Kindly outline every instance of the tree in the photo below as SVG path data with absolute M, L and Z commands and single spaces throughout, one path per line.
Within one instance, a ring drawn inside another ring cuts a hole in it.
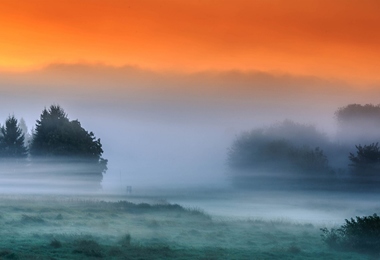
M 259 169 L 267 171 L 307 171 L 322 172 L 328 169 L 328 161 L 322 150 L 318 147 L 313 149 L 311 147 L 317 144 L 327 145 L 327 140 L 325 136 L 317 131 L 313 126 L 298 124 L 286 119 L 283 123 L 275 125 L 265 129 L 257 129 L 250 132 L 244 133 L 236 139 L 229 150 L 228 157 L 228 163 L 231 168 L 238 169 Z
M 101 182 L 102 176 L 107 171 L 107 160 L 102 157 L 103 151 L 100 139 L 96 139 L 92 132 L 88 132 L 83 128 L 78 120 L 74 120 L 70 121 L 67 115 L 61 107 L 57 105 L 52 105 L 47 111 L 46 107 L 37 121 L 30 147 L 30 153 L 33 158 L 47 158 L 55 163 L 59 163 L 59 165 L 67 175 L 71 175 L 75 174 L 78 176 L 85 177 L 90 181 Z
M 0 156 L 10 158 L 25 158 L 27 155 L 27 149 L 24 144 L 24 135 L 18 124 L 17 120 L 14 116 L 10 116 L 6 121 L 4 126 L 0 128 L 1 133 L 0 140 Z
M 378 130 L 380 126 L 380 105 L 367 104 L 363 105 L 357 104 L 350 104 L 346 106 L 339 108 L 335 113 L 335 117 L 337 121 L 338 125 L 338 138 L 342 141 L 347 143 L 351 145 L 352 144 L 360 142 L 364 142 L 368 143 L 380 139 L 380 133 Z
M 380 180 L 380 147 L 378 143 L 374 143 L 367 145 L 356 145 L 356 154 L 350 152 L 349 157 L 350 162 L 349 166 L 351 166 L 350 185 L 353 189 L 366 192 L 373 191 L 378 191 Z
M 360 146 L 362 145 L 356 145 L 356 155 L 352 153 L 349 154 L 349 160 L 353 163 L 349 165 L 353 167 L 354 167 L 355 171 L 370 172 L 376 172 L 380 171 L 380 148 L 378 143 L 373 143 L 369 145 Z
M 317 146 L 328 146 L 329 142 L 327 135 L 321 132 L 313 125 L 303 124 L 292 121 L 287 119 L 281 122 L 275 124 L 265 129 L 264 130 L 265 134 L 272 139 L 284 139 L 299 147 L 304 146 L 316 147 Z
M 252 136 L 251 140 L 249 136 L 245 136 L 240 139 L 237 139 L 229 151 L 228 158 L 228 163 L 231 168 L 245 170 L 258 170 L 268 172 L 301 172 L 305 173 L 310 172 L 316 172 L 321 173 L 330 171 L 330 169 L 327 157 L 319 147 L 313 149 L 306 145 L 299 147 L 284 139 L 262 140 L 257 140 L 258 136 Z
M 234 184 L 244 188 L 304 188 L 318 185 L 322 188 L 331 178 L 332 169 L 329 165 L 327 157 L 319 147 L 313 148 L 316 143 L 327 146 L 328 142 L 324 135 L 318 132 L 314 127 L 295 123 L 286 119 L 283 123 L 267 128 L 258 129 L 244 133 L 236 138 L 228 152 L 228 157 L 227 161 L 231 175 L 231 179 Z

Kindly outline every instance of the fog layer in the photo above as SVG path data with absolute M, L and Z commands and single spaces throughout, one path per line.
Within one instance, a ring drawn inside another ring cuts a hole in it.
M 379 93 L 368 88 L 366 92 L 362 92 L 358 87 L 343 82 L 311 77 L 299 77 L 256 72 L 205 72 L 192 74 L 158 73 L 131 67 L 112 68 L 100 65 L 92 66 L 80 64 L 76 65 L 55 64 L 39 71 L 20 73 L 0 73 L 1 102 L 0 117 L 5 119 L 10 114 L 24 118 L 29 129 L 32 129 L 43 108 L 57 103 L 64 108 L 70 119 L 79 119 L 84 128 L 94 132 L 102 141 L 105 158 L 109 159 L 108 170 L 103 179 L 103 190 L 123 190 L 126 185 L 159 187 L 164 186 L 178 187 L 191 185 L 208 187 L 215 186 L 228 186 L 229 182 L 226 173 L 226 153 L 234 139 L 241 132 L 264 126 L 287 119 L 302 123 L 315 124 L 318 129 L 327 133 L 329 138 L 335 138 L 336 127 L 334 113 L 338 108 L 351 103 L 377 103 Z

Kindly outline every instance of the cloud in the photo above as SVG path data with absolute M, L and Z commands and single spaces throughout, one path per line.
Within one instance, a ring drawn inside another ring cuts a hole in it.
M 324 112 L 332 115 L 336 108 L 345 105 L 356 97 L 360 91 L 354 87 L 344 82 L 327 80 L 315 77 L 297 77 L 289 75 L 273 74 L 259 72 L 225 71 L 209 71 L 198 73 L 161 73 L 137 68 L 132 66 L 116 67 L 101 65 L 75 64 L 53 64 L 41 70 L 22 73 L 4 73 L 0 75 L 1 92 L 6 106 L 2 110 L 10 113 L 14 110 L 21 111 L 16 103 L 10 104 L 11 100 L 19 100 L 25 103 L 40 103 L 41 107 L 48 106 L 52 103 L 60 103 L 84 109 L 91 109 L 97 111 L 108 111 L 107 113 L 144 118 L 148 120 L 188 121 L 190 119 L 197 119 L 212 122 L 216 120 L 231 120 L 245 116 L 249 120 L 253 120 L 257 117 L 270 117 L 276 114 L 282 118 L 317 113 L 320 117 Z

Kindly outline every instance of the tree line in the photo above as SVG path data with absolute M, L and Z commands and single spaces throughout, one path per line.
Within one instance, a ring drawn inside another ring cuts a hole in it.
M 351 104 L 337 110 L 334 115 L 338 126 L 337 136 L 332 140 L 314 126 L 301 124 L 288 120 L 273 125 L 269 127 L 256 129 L 239 135 L 228 150 L 227 163 L 229 167 L 230 177 L 236 185 L 251 188 L 269 184 L 277 187 L 302 188 L 356 189 L 356 188 L 375 189 L 380 181 L 380 148 L 379 144 L 380 138 L 380 105 L 365 104 L 367 105 Z
M 64 174 L 69 178 L 74 175 L 79 176 L 85 176 L 93 186 L 100 187 L 100 183 L 103 175 L 107 169 L 107 160 L 102 157 L 103 151 L 101 141 L 95 137 L 94 133 L 86 131 L 81 125 L 78 120 L 70 120 L 64 110 L 58 105 L 52 105 L 48 108 L 43 110 L 32 134 L 30 142 L 26 143 L 25 138 L 26 132 L 22 130 L 22 126 L 14 116 L 9 116 L 0 130 L 0 157 L 4 163 L 14 159 L 19 163 L 25 163 L 26 167 L 33 167 L 38 172 L 39 168 L 43 168 L 46 164 L 59 166 L 59 170 L 51 170 L 51 176 L 57 173 Z M 71 167 L 73 164 L 81 167 Z

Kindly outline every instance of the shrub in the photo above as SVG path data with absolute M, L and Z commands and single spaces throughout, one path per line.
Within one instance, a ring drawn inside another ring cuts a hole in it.
M 322 240 L 331 248 L 338 249 L 344 245 L 343 239 L 344 237 L 344 233 L 342 229 L 341 228 L 337 229 L 332 228 L 331 230 L 330 230 L 326 228 L 321 228 L 322 233 Z
M 380 217 L 376 214 L 371 215 L 373 216 L 357 217 L 355 219 L 345 220 L 346 223 L 338 229 L 333 229 L 329 230 L 326 228 L 321 229 L 323 233 L 322 236 L 323 240 L 331 247 L 337 249 L 345 249 L 369 253 L 380 253 Z

